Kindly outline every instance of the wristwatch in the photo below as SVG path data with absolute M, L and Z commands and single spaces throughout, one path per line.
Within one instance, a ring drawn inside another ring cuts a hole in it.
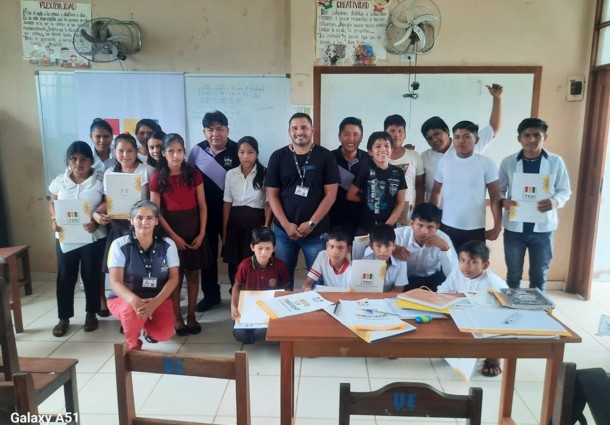
M 316 227 L 316 223 L 312 221 L 309 221 L 308 223 L 311 229 L 314 229 Z

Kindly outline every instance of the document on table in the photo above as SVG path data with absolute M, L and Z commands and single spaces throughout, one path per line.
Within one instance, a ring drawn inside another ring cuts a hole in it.
M 272 318 L 276 318 L 287 317 L 315 311 L 320 310 L 326 307 L 334 304 L 323 297 L 314 291 L 309 291 L 268 299 L 261 299 L 255 302 Z
M 325 311 L 365 341 L 370 342 L 415 330 L 415 327 L 404 322 L 398 317 L 389 312 L 383 299 L 370 300 L 366 299 L 351 301 L 342 300 L 334 307 L 326 307 Z
M 570 332 L 551 316 L 544 311 L 504 309 L 494 309 L 474 307 L 465 309 L 453 308 L 450 310 L 450 314 L 456 325 L 463 332 L 472 332 L 492 334 L 535 335 L 556 335 L 571 336 Z
M 401 308 L 397 306 L 397 298 L 385 298 L 384 300 L 386 303 L 388 311 L 392 312 L 402 319 L 414 319 L 417 317 L 424 315 L 428 316 L 432 318 L 447 318 L 448 316 L 442 313 L 413 309 L 405 308 Z
M 93 241 L 92 234 L 85 230 L 83 225 L 91 221 L 88 201 L 80 200 L 54 200 L 53 203 L 55 211 L 57 225 L 61 227 L 59 234 L 59 242 L 63 244 L 75 244 L 90 243 Z
M 241 290 L 240 295 L 238 309 L 240 313 L 240 317 L 235 322 L 234 329 L 253 329 L 268 328 L 269 316 L 257 303 L 258 300 L 274 298 L 276 291 L 275 290 L 251 291 Z
M 542 200 L 550 198 L 551 174 L 523 173 L 514 173 L 511 191 L 511 200 L 517 201 L 517 206 L 510 207 L 509 217 L 509 221 L 530 222 L 538 223 L 544 221 L 546 217 L 544 213 L 538 211 L 537 203 Z
M 142 196 L 142 176 L 138 174 L 111 172 L 104 174 L 104 188 L 107 206 L 107 214 L 114 219 L 128 219 L 131 208 L 135 202 L 141 200 Z
M 366 259 L 368 260 L 361 259 L 359 260 L 354 260 L 351 265 L 351 277 L 349 286 L 352 291 L 359 292 L 383 292 L 385 276 L 387 268 L 387 264 L 384 260 Z

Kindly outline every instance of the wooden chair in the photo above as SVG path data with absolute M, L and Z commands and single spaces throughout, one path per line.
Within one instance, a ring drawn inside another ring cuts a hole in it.
M 470 388 L 469 395 L 453 395 L 444 393 L 427 384 L 421 383 L 397 382 L 385 386 L 375 391 L 369 392 L 351 392 L 349 383 L 340 383 L 339 425 L 349 425 L 351 415 L 401 416 L 424 417 L 457 418 L 467 418 L 466 425 L 481 425 L 482 393 L 482 388 Z
M 247 353 L 242 351 L 236 352 L 234 358 L 192 356 L 130 350 L 126 343 L 116 343 L 115 348 L 115 355 L 119 420 L 120 425 L 195 425 L 196 423 L 172 420 L 145 418 L 136 416 L 132 377 L 132 372 L 142 372 L 162 374 L 171 374 L 236 380 L 237 425 L 250 425 L 249 375 Z
M 2 357 L 0 363 L 0 372 L 1 370 L 0 382 L 10 383 L 15 380 L 15 376 L 20 372 L 30 373 L 34 386 L 35 401 L 37 405 L 41 403 L 56 391 L 63 387 L 64 391 L 66 411 L 74 424 L 79 424 L 79 412 L 76 376 L 76 365 L 79 361 L 75 359 L 47 358 L 36 358 L 18 357 L 15 338 L 9 306 L 7 285 L 2 277 L 0 279 L 0 341 Z
M 10 304 L 13 313 L 16 333 L 24 332 L 21 308 L 21 302 L 20 287 L 24 286 L 26 295 L 32 295 L 32 284 L 29 257 L 29 245 L 19 245 L 16 246 L 0 248 L 0 262 L 4 267 L 1 269 L 7 269 L 2 272 L 9 284 L 12 297 Z M 19 278 L 19 259 L 21 262 L 22 276 Z
M 10 415 L 13 411 L 21 415 L 34 414 L 38 414 L 38 410 L 35 398 L 35 391 L 33 379 L 31 373 L 16 373 L 13 377 L 13 381 L 5 382 L 0 382 L 0 420 L 3 423 L 16 423 L 11 419 Z
M 602 368 L 594 368 L 577 370 L 575 363 L 563 363 L 560 371 L 553 413 L 550 425 L 570 425 L 574 424 L 587 425 L 587 420 L 583 413 L 586 404 L 587 405 L 596 424 L 601 425 L 610 424 L 610 376 Z

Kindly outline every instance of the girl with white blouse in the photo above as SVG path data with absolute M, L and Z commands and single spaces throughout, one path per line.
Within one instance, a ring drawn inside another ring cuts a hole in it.
M 53 329 L 52 334 L 57 337 L 64 336 L 68 330 L 70 321 L 74 314 L 74 291 L 80 269 L 85 292 L 86 312 L 84 332 L 94 331 L 98 326 L 96 315 L 100 308 L 100 300 L 101 284 L 103 280 L 102 263 L 105 245 L 106 228 L 94 220 L 92 212 L 103 202 L 103 189 L 100 174 L 93 168 L 94 158 L 92 149 L 86 142 L 76 141 L 69 146 L 66 155 L 68 170 L 58 176 L 49 184 L 50 198 L 49 209 L 51 216 L 53 230 L 56 232 L 57 272 L 57 288 L 56 292 L 59 322 Z M 57 224 L 55 206 L 56 200 L 81 200 L 88 209 L 86 213 L 91 219 L 82 226 L 90 235 L 90 241 L 83 243 L 63 243 L 62 227 Z
M 266 170 L 258 160 L 259 149 L 257 140 L 250 136 L 245 136 L 238 141 L 237 149 L 240 166 L 227 172 L 225 179 L 223 218 L 223 248 L 222 253 L 224 261 L 228 263 L 229 278 L 232 286 L 234 282 L 237 267 L 243 259 L 251 256 L 252 252 L 250 247 L 251 233 L 253 229 L 263 225 L 269 227 L 272 219 L 270 209 L 266 204 L 266 196 L 263 184 Z

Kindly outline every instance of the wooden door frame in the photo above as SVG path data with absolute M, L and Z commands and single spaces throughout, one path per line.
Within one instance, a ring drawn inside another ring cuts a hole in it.
M 577 189 L 576 204 L 572 233 L 572 240 L 570 260 L 565 290 L 569 293 L 575 293 L 586 299 L 590 299 L 594 257 L 601 199 L 601 191 L 603 183 L 604 165 L 608 141 L 610 121 L 610 69 L 601 69 L 592 71 L 590 75 L 589 94 L 587 102 Z

